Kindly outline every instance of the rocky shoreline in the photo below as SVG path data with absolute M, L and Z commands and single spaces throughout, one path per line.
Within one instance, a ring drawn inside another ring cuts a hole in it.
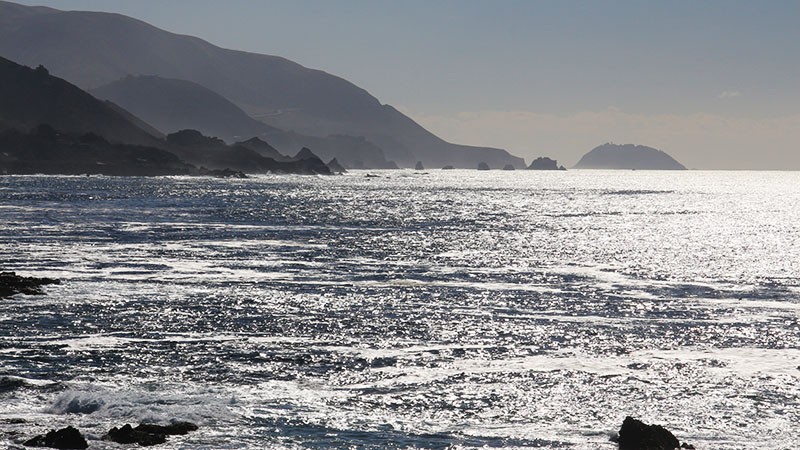
M 47 278 L 27 277 L 20 276 L 13 272 L 0 272 L 0 299 L 7 298 L 19 293 L 29 295 L 44 295 L 42 287 L 46 285 L 56 284 L 60 284 L 61 280 Z

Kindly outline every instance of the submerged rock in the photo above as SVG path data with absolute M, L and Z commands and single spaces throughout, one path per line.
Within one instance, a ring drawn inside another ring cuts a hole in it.
M 442 170 L 454 170 L 454 166 L 450 165 L 445 165 L 447 166 L 442 167 Z
M 85 439 L 78 430 L 70 426 L 59 430 L 55 430 L 48 432 L 45 436 L 39 435 L 23 443 L 23 445 L 31 447 L 47 447 L 59 449 L 84 449 L 88 448 L 88 444 Z
M 670 431 L 659 425 L 649 425 L 645 424 L 641 421 L 628 416 L 625 419 L 619 432 L 618 441 L 620 450 L 673 450 L 678 448 L 687 449 L 694 449 L 694 446 L 685 443 L 681 444 L 675 436 Z
M 60 280 L 47 278 L 25 277 L 17 275 L 13 272 L 0 272 L 0 298 L 6 298 L 18 293 L 29 295 L 43 295 L 44 293 L 41 287 L 45 285 L 54 284 L 60 284 Z

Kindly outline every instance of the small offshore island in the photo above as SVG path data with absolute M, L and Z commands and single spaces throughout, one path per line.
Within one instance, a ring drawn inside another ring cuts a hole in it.
M 664 152 L 654 148 L 641 145 L 627 144 L 622 145 L 607 143 L 593 149 L 584 155 L 573 168 L 580 169 L 607 169 L 630 170 L 687 170 L 686 167 Z

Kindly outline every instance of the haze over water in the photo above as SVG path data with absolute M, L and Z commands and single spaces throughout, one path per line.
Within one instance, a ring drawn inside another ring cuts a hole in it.
M 365 178 L 362 171 L 339 177 L 258 176 L 244 181 L 194 178 L 0 177 L 0 258 L 8 271 L 63 279 L 42 297 L 17 296 L 0 302 L 0 375 L 25 382 L 0 384 L 0 441 L 7 446 L 34 424 L 43 430 L 72 424 L 87 434 L 92 448 L 119 448 L 97 439 L 112 426 L 148 420 L 190 419 L 202 426 L 196 433 L 172 439 L 163 448 L 616 448 L 608 439 L 628 414 L 666 427 L 700 449 L 796 448 L 800 368 L 800 174 L 773 172 L 515 172 L 454 171 L 380 171 L 380 178 Z

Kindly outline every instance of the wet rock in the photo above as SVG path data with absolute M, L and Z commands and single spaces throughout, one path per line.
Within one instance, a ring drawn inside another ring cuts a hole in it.
M 511 171 L 515 170 L 515 168 L 512 164 L 508 164 L 503 167 L 503 170 L 507 171 Z
M 134 429 L 129 423 L 120 428 L 114 427 L 103 437 L 103 440 L 107 440 L 122 444 L 132 444 L 134 443 L 143 446 L 151 446 L 166 443 L 166 438 L 165 434 L 157 433 L 151 433 Z
M 675 436 L 669 431 L 659 425 L 648 425 L 629 416 L 626 417 L 620 430 L 616 442 L 618 442 L 620 450 L 673 450 L 677 448 L 688 449 L 694 449 L 694 446 L 685 443 L 681 444 Z
M 490 170 L 490 166 L 486 163 L 484 162 L 480 162 L 477 169 L 480 170 Z
M 47 447 L 59 449 L 84 449 L 88 448 L 88 444 L 85 439 L 78 430 L 70 426 L 59 430 L 55 430 L 48 432 L 45 436 L 39 435 L 23 443 L 23 445 L 31 447 Z
M 195 423 L 180 421 L 176 421 L 168 425 L 141 424 L 134 428 L 129 423 L 119 428 L 113 427 L 102 439 L 122 444 L 130 444 L 134 443 L 143 446 L 151 446 L 161 444 L 166 442 L 166 436 L 173 435 L 184 435 L 192 431 L 196 431 L 198 427 Z
M 13 391 L 26 386 L 26 383 L 22 380 L 17 378 L 2 376 L 4 377 L 0 377 L 0 393 L 8 392 Z
M 139 424 L 134 430 L 153 434 L 174 435 L 184 435 L 191 431 L 195 431 L 199 428 L 196 424 L 189 422 L 174 422 L 169 425 Z
M 42 286 L 52 284 L 60 284 L 60 280 L 46 278 L 28 277 L 24 277 L 17 275 L 13 272 L 0 272 L 0 298 L 6 298 L 19 293 L 30 295 L 43 295 Z
M 450 165 L 445 165 L 447 166 L 442 167 L 442 170 L 454 170 L 454 166 Z
M 426 170 L 424 168 L 424 167 L 423 163 L 421 161 L 417 161 L 415 166 L 415 170 L 418 171 Z

